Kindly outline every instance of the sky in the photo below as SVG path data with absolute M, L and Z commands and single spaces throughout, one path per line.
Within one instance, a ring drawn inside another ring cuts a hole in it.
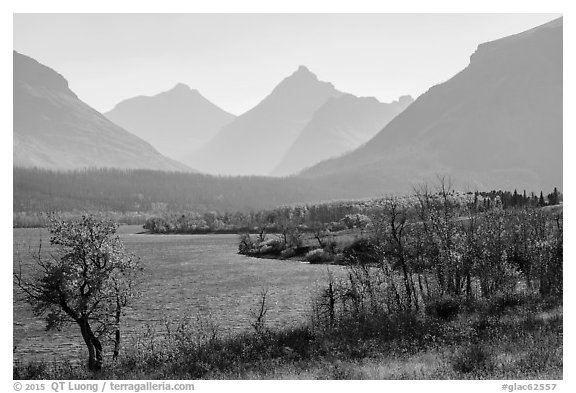
M 139 95 L 153 95 L 170 89 L 178 83 L 185 83 L 225 110 L 238 115 L 258 104 L 280 81 L 295 71 L 299 65 L 305 65 L 322 80 L 332 82 L 337 89 L 359 96 L 373 96 L 383 102 L 389 102 L 407 93 L 415 98 L 433 86 L 445 81 L 467 66 L 471 55 L 479 44 L 523 31 L 557 18 L 561 14 L 14 14 L 14 49 L 56 70 L 68 80 L 71 88 L 80 98 L 101 112 L 110 111 L 119 101 Z

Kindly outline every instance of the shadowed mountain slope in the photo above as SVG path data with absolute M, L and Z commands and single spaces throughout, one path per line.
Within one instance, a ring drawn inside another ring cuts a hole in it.
M 174 171 L 185 171 L 190 170 L 185 165 L 162 156 L 151 145 L 121 128 L 79 99 L 69 88 L 66 79 L 61 75 L 31 58 L 13 51 L 13 99 L 14 109 L 13 146 L 13 166 L 32 167 L 66 170 L 90 167 L 138 168 Z
M 403 96 L 397 101 L 389 103 L 382 103 L 374 98 L 358 97 L 350 94 L 346 94 L 336 98 L 332 98 L 315 113 L 313 119 L 308 123 L 272 174 L 276 176 L 283 176 L 296 173 L 323 160 L 341 155 L 358 147 L 373 137 L 390 121 L 414 101 L 410 96 Z
M 363 189 L 366 195 L 409 190 L 413 184 L 432 177 L 436 174 L 450 175 L 459 186 L 482 189 L 505 188 L 548 189 L 555 186 L 562 187 L 562 94 L 563 90 L 562 67 L 562 18 L 522 33 L 479 45 L 466 68 L 446 82 L 433 87 L 420 97 L 365 145 L 345 156 L 325 161 L 305 171 L 301 176 Z

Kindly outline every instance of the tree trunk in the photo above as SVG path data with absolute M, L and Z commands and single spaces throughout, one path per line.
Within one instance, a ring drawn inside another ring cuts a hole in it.
M 411 272 L 410 276 L 410 280 L 412 291 L 413 296 L 414 300 L 415 310 L 418 311 L 419 311 L 419 305 L 418 294 L 415 285 L 413 277 L 413 275 Z
M 472 296 L 471 278 L 471 274 L 468 272 L 466 276 L 466 294 L 467 300 L 471 300 Z
M 119 354 L 120 346 L 121 335 L 120 330 L 119 328 L 116 328 L 115 334 L 115 338 L 113 356 L 113 360 L 117 360 Z
M 401 257 L 401 262 L 403 271 L 405 288 L 406 292 L 406 296 L 408 303 L 407 305 L 407 309 L 411 310 L 412 308 L 412 294 L 407 268 L 403 257 Z
M 440 259 L 438 261 L 437 270 L 438 286 L 441 292 L 441 296 L 445 294 L 445 287 L 446 289 L 445 282 L 444 266 L 444 262 Z
M 119 354 L 121 337 L 120 327 L 121 315 L 122 307 L 120 302 L 117 297 L 117 305 L 115 315 L 115 322 L 116 326 L 114 343 L 113 360 L 117 360 Z
M 329 298 L 329 313 L 330 326 L 331 328 L 334 324 L 335 316 L 335 296 L 334 292 L 333 283 L 329 282 L 328 296 Z
M 419 273 L 417 274 L 419 287 L 422 301 L 425 301 L 426 297 L 426 294 L 424 292 L 423 286 L 421 278 L 421 274 Z
M 396 302 L 397 304 L 398 310 L 403 310 L 403 308 L 399 292 L 398 291 L 394 282 L 394 278 L 395 277 L 391 276 L 389 277 L 392 289 L 394 291 L 395 295 Z
M 82 335 L 88 350 L 88 370 L 95 372 L 101 370 L 103 361 L 102 354 L 102 347 L 100 342 L 95 336 L 90 327 L 88 320 L 83 319 L 78 322 L 80 326 Z
M 461 274 L 460 270 L 458 266 L 455 266 L 454 280 L 455 292 L 456 295 L 459 299 L 461 296 L 461 291 L 462 281 Z

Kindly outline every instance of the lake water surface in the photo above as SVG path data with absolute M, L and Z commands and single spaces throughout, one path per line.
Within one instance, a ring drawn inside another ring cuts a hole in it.
M 126 325 L 124 330 L 128 335 L 149 325 L 161 327 L 165 321 L 174 321 L 186 316 L 195 318 L 199 315 L 204 318 L 209 316 L 225 334 L 250 328 L 251 311 L 257 307 L 259 295 L 263 288 L 268 288 L 269 311 L 266 318 L 270 327 L 297 323 L 307 318 L 312 295 L 327 279 L 327 265 L 310 265 L 303 262 L 256 259 L 237 254 L 237 235 L 158 235 L 136 234 L 143 229 L 139 226 L 123 226 L 119 231 L 127 249 L 140 256 L 145 269 L 141 297 L 137 299 L 125 318 Z M 13 310 L 14 359 L 23 361 L 38 360 L 84 359 L 84 348 L 78 329 L 72 326 L 62 331 L 45 331 L 44 319 L 34 317 L 29 305 L 15 300 Z M 22 260 L 23 270 L 28 272 L 32 260 L 29 247 L 36 248 L 41 238 L 44 245 L 48 243 L 49 236 L 47 230 L 33 229 L 13 229 L 14 267 Z M 332 265 L 329 269 L 338 275 L 342 268 Z

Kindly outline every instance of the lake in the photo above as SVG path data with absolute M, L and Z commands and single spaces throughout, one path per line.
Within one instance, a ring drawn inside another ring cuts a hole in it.
M 199 315 L 203 318 L 209 316 L 223 334 L 250 329 L 251 311 L 257 307 L 260 292 L 267 287 L 270 310 L 267 315 L 268 326 L 282 326 L 299 323 L 307 318 L 310 307 L 310 299 L 319 286 L 326 284 L 328 267 L 324 265 L 313 265 L 296 261 L 286 261 L 251 258 L 237 254 L 237 235 L 160 235 L 138 234 L 143 229 L 139 226 L 122 226 L 118 231 L 128 250 L 140 256 L 145 269 L 141 297 L 135 300 L 133 307 L 127 311 L 123 331 L 129 333 L 139 331 L 148 325 L 162 327 L 165 321 L 175 321 L 187 316 L 195 318 Z M 71 326 L 61 331 L 46 331 L 44 319 L 34 317 L 28 304 L 15 301 L 13 308 L 14 359 L 23 361 L 77 359 L 84 360 L 85 352 L 78 328 Z M 29 271 L 32 260 L 28 247 L 37 248 L 41 238 L 44 246 L 48 243 L 49 235 L 45 229 L 13 229 L 14 267 L 18 266 L 21 258 L 24 272 Z M 329 269 L 337 274 L 343 268 L 331 265 Z

